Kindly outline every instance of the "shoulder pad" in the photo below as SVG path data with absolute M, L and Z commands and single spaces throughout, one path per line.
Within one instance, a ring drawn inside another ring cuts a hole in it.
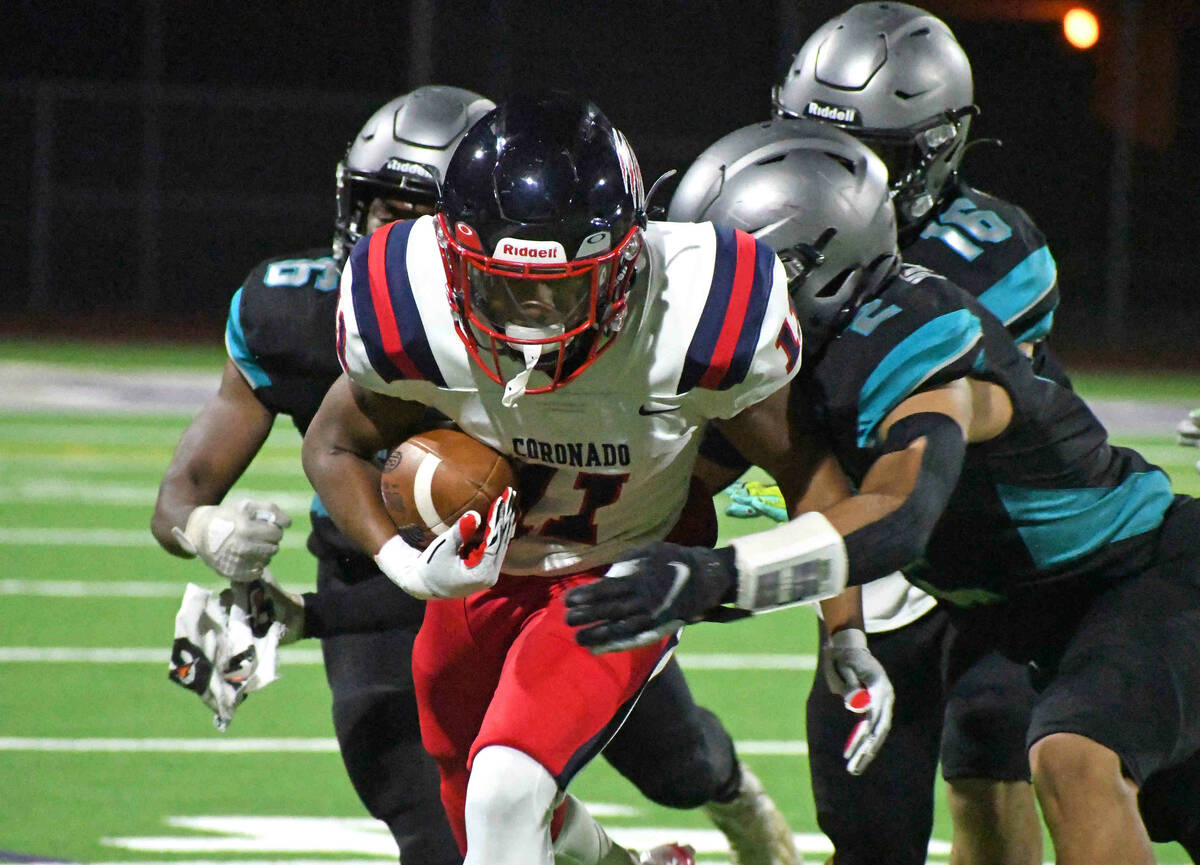
M 385 383 L 399 379 L 424 380 L 444 388 L 445 380 L 434 354 L 420 311 L 408 265 L 409 240 L 417 220 L 405 220 L 387 224 L 359 241 L 352 250 L 343 274 L 338 326 L 338 349 L 343 367 L 352 373 L 347 356 L 347 317 L 352 319 L 354 332 L 375 374 Z
M 712 273 L 702 310 L 688 345 L 676 393 L 683 393 L 698 387 L 713 390 L 726 390 L 745 381 L 758 346 L 774 287 L 774 271 L 777 259 L 770 247 L 741 230 L 713 225 L 716 241 Z
M 846 368 L 840 371 L 845 386 L 857 393 L 857 436 L 859 447 L 870 444 L 880 423 L 897 405 L 921 390 L 964 377 L 972 371 L 981 349 L 982 329 L 979 318 L 964 305 L 968 302 L 950 282 L 926 271 L 920 272 L 929 276 L 914 284 L 906 275 L 893 279 L 881 295 L 863 306 L 831 347 L 831 356 L 821 363 L 835 361 Z

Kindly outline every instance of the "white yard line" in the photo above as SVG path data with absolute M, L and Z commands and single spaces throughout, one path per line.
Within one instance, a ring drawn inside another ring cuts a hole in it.
M 59 663 L 90 664 L 169 663 L 170 647 L 36 647 L 0 646 L 0 663 Z M 695 653 L 679 652 L 677 658 L 684 669 L 702 671 L 810 671 L 815 669 L 816 657 L 812 654 L 758 654 Z M 318 665 L 322 663 L 321 650 L 288 646 L 280 649 L 280 664 L 285 665 Z
M 50 503 L 69 502 L 78 504 L 153 506 L 157 496 L 158 486 L 149 484 L 137 485 L 84 481 L 75 478 L 47 476 L 44 472 L 41 477 L 10 483 L 0 484 L 0 503 Z M 305 491 L 270 489 L 261 490 L 238 487 L 228 496 L 231 501 L 247 498 L 273 501 L 286 511 L 298 515 L 308 511 L 313 495 L 311 490 Z M 295 472 L 300 476 L 299 460 Z
M 338 747 L 336 738 L 268 737 L 220 738 L 60 738 L 0 737 L 0 752 L 119 752 L 123 753 L 154 752 L 172 753 L 189 752 L 218 753 L 337 753 Z M 734 743 L 739 753 L 760 756 L 787 757 L 805 757 L 808 752 L 807 743 L 799 740 L 743 740 Z

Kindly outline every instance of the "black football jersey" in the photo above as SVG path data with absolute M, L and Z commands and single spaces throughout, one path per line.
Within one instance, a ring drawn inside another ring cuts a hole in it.
M 302 436 L 306 431 L 327 390 L 342 372 L 336 353 L 336 311 L 338 300 L 339 270 L 327 249 L 315 249 L 296 255 L 269 259 L 256 266 L 233 297 L 226 327 L 226 347 L 229 355 L 264 406 L 274 413 L 289 416 Z M 313 532 L 308 541 L 309 550 L 319 556 L 332 554 L 365 558 L 347 537 L 337 530 L 319 498 L 314 496 L 312 507 Z
M 925 558 L 909 578 L 934 595 L 962 608 L 1037 596 L 1046 586 L 1118 578 L 1145 565 L 1165 511 L 1173 498 L 1166 474 L 1133 451 L 1108 444 L 1106 431 L 1084 402 L 1071 391 L 1036 375 L 1001 322 L 967 293 L 927 269 L 906 265 L 860 310 L 812 368 L 802 371 L 793 392 L 793 413 L 801 426 L 821 431 L 853 482 L 858 483 L 882 453 L 878 426 L 894 408 L 914 393 L 967 375 L 1003 386 L 1012 401 L 1013 417 L 1007 431 L 990 441 L 968 445 L 960 480 L 927 545 Z
M 338 296 L 339 273 L 334 260 L 327 251 L 318 249 L 292 256 L 268 259 L 254 268 L 232 299 L 226 330 L 226 350 L 260 400 L 271 412 L 290 416 L 302 435 L 306 430 L 330 385 L 342 373 L 335 349 L 335 319 Z
M 934 216 L 925 225 L 918 236 L 901 249 L 905 261 L 932 269 L 969 293 L 1005 324 L 1016 342 L 1038 343 L 1050 333 L 1059 297 L 1055 263 L 1044 236 L 1025 211 L 1015 205 L 958 182 Z

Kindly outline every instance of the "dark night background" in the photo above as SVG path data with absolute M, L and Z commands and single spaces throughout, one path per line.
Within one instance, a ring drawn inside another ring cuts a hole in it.
M 0 141 L 0 250 L 7 264 L 0 288 L 0 334 L 167 336 L 219 341 L 229 296 L 258 259 L 327 243 L 334 213 L 333 169 L 349 140 L 378 104 L 421 83 L 455 84 L 498 98 L 509 89 L 565 85 L 588 93 L 631 139 L 649 183 L 668 167 L 684 168 L 704 146 L 734 128 L 769 116 L 769 93 L 808 32 L 850 4 L 820 0 L 526 2 L 522 0 L 390 3 L 102 1 L 49 4 L 7 0 L 0 15 Z M 972 138 L 1001 138 L 1002 148 L 980 145 L 967 156 L 964 174 L 973 185 L 1020 203 L 1045 232 L 1058 262 L 1063 296 L 1054 341 L 1069 362 L 1149 366 L 1200 366 L 1200 300 L 1194 288 L 1194 243 L 1200 236 L 1200 66 L 1188 56 L 1200 40 L 1195 0 L 1083 2 L 1101 17 L 1101 42 L 1089 52 L 1067 45 L 1058 18 L 1071 4 L 1048 0 L 940 0 L 923 4 L 950 24 L 972 60 L 979 117 Z M 1128 164 L 1127 198 L 1122 198 L 1122 164 Z

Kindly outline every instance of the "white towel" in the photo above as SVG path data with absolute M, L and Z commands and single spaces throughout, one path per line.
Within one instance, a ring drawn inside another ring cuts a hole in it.
M 235 710 L 248 694 L 265 686 L 277 678 L 277 648 L 284 625 L 272 620 L 269 603 L 260 579 L 249 583 L 237 583 L 217 594 L 189 582 L 175 621 L 175 635 L 168 678 L 197 694 L 214 713 L 214 725 L 223 732 L 228 728 Z M 272 579 L 266 572 L 263 578 Z

